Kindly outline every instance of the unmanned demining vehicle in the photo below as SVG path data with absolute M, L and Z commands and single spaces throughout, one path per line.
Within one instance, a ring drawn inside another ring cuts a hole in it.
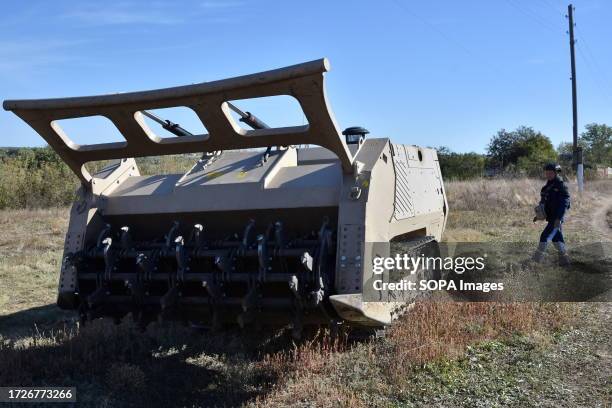
M 324 87 L 324 73 L 330 69 L 326 58 L 279 69 L 217 81 L 139 92 L 69 98 L 4 101 L 3 108 L 16 114 L 41 135 L 80 179 L 81 185 L 71 210 L 60 273 L 57 304 L 63 309 L 76 309 L 82 318 L 111 317 L 118 319 L 131 312 L 135 319 L 145 324 L 157 318 L 179 319 L 213 327 L 235 324 L 291 325 L 298 334 L 305 326 L 338 322 L 357 327 L 380 327 L 391 323 L 403 302 L 383 292 L 377 300 L 363 296 L 373 277 L 373 257 L 389 256 L 389 242 L 402 241 L 411 251 L 440 241 L 448 211 L 436 150 L 394 143 L 387 138 L 366 138 L 367 129 L 351 127 L 341 133 L 328 104 Z M 271 128 L 251 113 L 240 110 L 240 101 L 286 94 L 296 99 L 305 117 L 306 125 Z M 114 124 L 126 141 L 109 143 L 80 145 L 73 142 L 57 121 L 101 115 Z M 135 157 L 196 154 L 193 167 L 184 174 L 141 175 Z M 152 110 L 176 107 L 191 108 L 209 133 L 193 134 L 178 124 L 158 117 Z M 155 121 L 177 137 L 161 138 L 144 119 Z M 115 160 L 98 172 L 88 172 L 85 163 Z

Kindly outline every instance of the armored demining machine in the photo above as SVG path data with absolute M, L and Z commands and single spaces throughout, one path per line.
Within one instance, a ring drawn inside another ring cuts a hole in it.
M 210 327 L 263 325 L 290 326 L 298 333 L 306 326 L 338 323 L 365 328 L 389 325 L 409 301 L 381 291 L 379 298 L 364 295 L 372 284 L 374 258 L 389 256 L 390 243 L 400 241 L 407 251 L 436 245 L 442 237 L 448 210 L 437 154 L 433 149 L 397 144 L 386 138 L 366 138 L 367 130 L 354 126 L 341 133 L 328 104 L 324 86 L 324 73 L 329 70 L 329 61 L 321 59 L 279 69 L 217 81 L 139 92 L 68 98 L 4 101 L 3 108 L 16 114 L 42 136 L 82 182 L 71 210 L 60 274 L 57 305 L 78 311 L 82 319 L 131 316 L 145 324 L 159 318 L 178 319 Z M 287 95 L 296 99 L 304 115 L 306 125 L 271 128 L 253 114 L 240 109 L 241 100 Z M 111 120 L 126 141 L 83 145 L 74 143 L 57 121 L 98 115 Z M 135 157 L 178 155 L 193 157 L 193 167 L 184 174 L 141 175 Z M 176 107 L 191 108 L 208 133 L 195 135 L 179 125 L 156 115 L 153 110 Z M 160 138 L 146 122 L 152 119 L 174 135 Z M 108 164 L 100 170 L 90 173 L 85 165 L 94 161 Z

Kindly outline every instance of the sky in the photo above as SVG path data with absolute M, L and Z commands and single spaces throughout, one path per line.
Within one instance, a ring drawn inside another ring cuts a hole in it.
M 262 71 L 325 57 L 331 62 L 331 71 L 325 75 L 328 98 L 340 128 L 359 125 L 367 128 L 373 137 L 390 137 L 394 142 L 427 146 L 446 146 L 457 152 L 484 152 L 492 135 L 502 128 L 511 130 L 521 125 L 531 126 L 549 137 L 554 145 L 571 140 L 572 129 L 569 43 L 566 13 L 568 4 L 560 0 L 506 0 L 424 1 L 392 0 L 366 1 L 250 1 L 246 0 L 142 1 L 35 1 L 3 1 L 0 16 L 0 96 L 1 100 L 77 96 L 146 90 L 215 80 Z M 612 123 L 612 2 L 604 0 L 575 0 L 579 128 L 590 122 Z M 273 126 L 302 124 L 305 118 L 289 97 L 271 101 L 240 104 Z M 44 140 L 13 114 L 0 109 L 0 146 L 44 146 Z M 75 142 L 84 144 L 116 141 L 113 127 L 99 121 L 60 124 Z M 189 112 L 167 112 L 167 117 L 197 134 L 202 127 Z

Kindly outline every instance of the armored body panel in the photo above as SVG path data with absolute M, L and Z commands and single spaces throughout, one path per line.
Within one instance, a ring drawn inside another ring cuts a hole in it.
M 14 112 L 36 130 L 73 170 L 83 183 L 71 211 L 59 281 L 58 303 L 62 308 L 78 310 L 83 317 L 120 316 L 130 313 L 145 322 L 160 315 L 219 325 L 234 322 L 244 325 L 256 322 L 293 325 L 298 331 L 302 326 L 340 320 L 360 326 L 381 326 L 391 323 L 400 302 L 383 293 L 378 300 L 363 295 L 373 279 L 372 258 L 389 254 L 389 242 L 398 240 L 424 244 L 439 242 L 445 226 L 447 208 L 436 150 L 393 143 L 388 138 L 370 138 L 346 145 L 326 101 L 323 80 L 329 65 L 325 59 L 271 71 L 214 82 L 151 91 L 76 98 L 4 101 L 4 108 Z M 245 130 L 229 115 L 232 100 L 289 94 L 297 99 L 309 123 L 303 126 Z M 186 105 L 195 111 L 210 134 L 161 139 L 142 122 L 148 110 Z M 77 146 L 54 121 L 100 114 L 112 120 L 127 142 Z M 185 174 L 141 175 L 134 157 L 196 152 L 204 154 Z M 92 175 L 83 167 L 86 162 L 112 159 L 119 161 Z M 294 147 L 308 144 L 318 147 Z

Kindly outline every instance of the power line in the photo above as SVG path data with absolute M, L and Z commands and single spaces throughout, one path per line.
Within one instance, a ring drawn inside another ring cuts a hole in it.
M 605 99 L 609 101 L 609 96 L 604 91 L 604 89 L 611 90 L 609 83 L 605 77 L 587 43 L 585 40 L 584 35 L 578 26 L 574 24 L 576 30 L 579 35 L 580 44 L 584 46 L 585 53 L 580 45 L 576 47 L 580 56 L 587 68 L 593 78 L 589 78 L 590 80 L 599 83 L 598 91 L 602 93 Z M 554 30 L 548 21 L 535 11 L 530 9 L 526 6 L 522 6 L 511 0 L 505 0 L 511 5 L 540 26 L 547 30 Z M 541 4 L 548 6 L 557 13 L 563 16 L 567 17 L 566 13 L 562 12 L 549 0 L 541 0 Z M 563 0 L 559 0 L 559 4 L 563 4 Z
M 541 0 L 544 5 L 545 3 L 548 7 L 549 6 L 556 12 L 562 16 L 565 16 L 565 5 L 562 0 L 559 0 L 560 4 L 559 8 L 558 8 L 549 0 Z
M 579 35 L 580 43 L 584 46 L 584 50 L 586 51 L 586 57 L 583 53 L 584 60 L 588 56 L 594 68 L 594 74 L 602 79 L 605 85 L 605 87 L 609 92 L 612 88 L 609 81 L 607 77 L 598 62 L 588 43 L 584 34 L 577 25 L 576 29 Z
M 608 96 L 603 90 L 602 87 L 606 87 L 598 78 L 595 74 L 590 62 L 588 60 L 580 47 L 575 47 L 578 49 L 578 53 L 588 70 L 592 74 L 589 79 L 593 82 L 596 87 L 601 94 L 603 98 L 607 100 L 608 102 L 612 101 Z
M 394 2 L 398 8 L 402 9 L 405 12 L 418 20 L 423 24 L 427 26 L 447 41 L 462 49 L 463 51 L 472 56 L 475 56 L 471 50 L 461 43 L 454 38 L 448 35 L 443 31 L 441 30 L 435 25 L 419 15 L 415 13 L 412 9 L 404 7 L 404 4 L 403 4 L 397 0 L 394 0 Z
M 504 76 L 498 67 L 491 63 L 491 61 L 483 58 L 452 36 L 448 34 L 432 23 L 425 18 L 416 13 L 410 7 L 404 7 L 404 4 L 397 0 L 393 0 L 396 6 L 406 13 L 419 21 L 437 34 L 449 43 L 452 44 L 460 49 L 468 55 L 478 60 L 485 65 L 487 65 L 490 69 L 503 76 Z
M 538 13 L 511 0 L 506 0 L 507 3 L 511 5 L 511 6 L 546 30 L 556 33 L 561 29 L 555 26 L 545 19 L 541 17 Z

